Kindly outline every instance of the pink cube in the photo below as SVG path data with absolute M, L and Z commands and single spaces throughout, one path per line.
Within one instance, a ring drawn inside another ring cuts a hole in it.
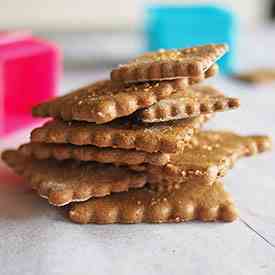
M 60 51 L 56 45 L 41 39 L 33 37 L 29 32 L 0 32 L 0 136 L 10 133 L 15 130 L 34 122 L 34 120 L 31 116 L 31 110 L 33 106 L 54 96 L 56 93 L 61 72 L 61 55 Z

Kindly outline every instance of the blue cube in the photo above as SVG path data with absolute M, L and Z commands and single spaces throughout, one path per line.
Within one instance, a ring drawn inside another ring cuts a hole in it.
M 223 8 L 213 5 L 150 5 L 146 11 L 145 29 L 148 45 L 148 51 L 154 51 L 160 49 L 165 49 L 184 48 L 203 44 L 218 43 L 227 43 L 230 48 L 230 52 L 228 53 L 218 62 L 222 73 L 231 74 L 234 70 L 234 59 L 236 48 L 237 27 L 236 18 L 232 12 Z

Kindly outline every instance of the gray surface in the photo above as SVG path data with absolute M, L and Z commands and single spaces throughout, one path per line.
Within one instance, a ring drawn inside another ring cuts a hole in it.
M 240 161 L 225 179 L 226 189 L 231 192 L 240 210 L 240 219 L 230 224 L 216 223 L 206 224 L 195 222 L 172 225 L 75 225 L 67 221 L 64 215 L 66 211 L 56 209 L 48 205 L 45 200 L 38 198 L 23 186 L 0 184 L 0 275 L 23 275 L 27 274 L 44 275 L 64 274 L 69 275 L 77 274 L 82 275 L 94 274 L 101 275 L 117 274 L 124 275 L 156 274 L 160 275 L 175 274 L 217 275 L 242 274 L 275 275 L 275 181 L 275 157 L 273 152 Z M 214 83 L 228 94 L 240 97 L 242 105 L 240 110 L 217 115 L 215 120 L 209 124 L 209 128 L 233 129 L 243 134 L 268 133 L 275 139 L 275 84 L 256 86 L 249 86 L 227 79 L 217 78 Z M 243 58 L 246 62 L 242 67 L 247 67 L 252 64 L 275 64 L 275 56 L 267 56 L 268 44 L 261 43 L 256 54 L 243 46 Z M 90 73 L 68 73 L 63 86 L 64 89 L 75 87 L 91 79 Z M 1 183 L 21 182 L 4 168 L 0 177 Z M 1 143 L 0 147 L 21 142 L 28 134 L 22 133 Z M 95 73 L 92 77 L 97 79 L 103 75 Z

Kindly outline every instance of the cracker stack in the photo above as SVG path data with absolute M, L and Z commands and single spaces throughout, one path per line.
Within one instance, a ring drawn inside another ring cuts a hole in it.
M 239 107 L 238 99 L 227 97 L 213 87 L 200 85 L 204 79 L 215 75 L 219 68 L 215 63 L 228 49 L 226 45 L 206 45 L 188 49 L 156 52 L 146 54 L 112 71 L 110 80 L 99 81 L 66 95 L 41 104 L 33 109 L 34 116 L 54 118 L 43 126 L 32 131 L 30 143 L 22 145 L 18 150 L 7 150 L 2 155 L 3 160 L 19 174 L 23 175 L 34 190 L 51 204 L 61 206 L 72 203 L 69 215 L 72 221 L 80 223 L 98 223 L 181 222 L 195 219 L 205 221 L 233 221 L 237 216 L 237 211 L 229 194 L 224 191 L 221 179 L 239 158 L 270 149 L 270 139 L 264 136 L 240 136 L 231 132 L 209 131 L 200 131 L 201 126 L 217 112 L 229 110 Z

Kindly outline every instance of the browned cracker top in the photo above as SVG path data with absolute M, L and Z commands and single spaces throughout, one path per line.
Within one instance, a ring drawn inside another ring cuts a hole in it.
M 17 173 L 24 176 L 28 181 L 32 188 L 36 190 L 40 196 L 48 199 L 49 203 L 58 206 L 62 206 L 73 201 L 85 201 L 92 197 L 99 197 L 108 195 L 113 192 L 119 192 L 126 191 L 130 188 L 138 188 L 144 186 L 146 182 L 146 178 L 143 173 L 132 172 L 126 168 L 121 168 L 109 165 L 89 162 L 65 161 L 60 162 L 55 160 L 39 160 L 29 157 L 25 157 L 19 151 L 9 150 L 2 153 L 2 159 Z
M 47 123 L 42 127 L 33 130 L 31 136 L 32 142 L 61 143 L 69 143 L 77 145 L 94 145 L 98 147 L 107 147 L 127 149 L 133 149 L 150 152 L 158 152 L 171 153 L 175 152 L 182 141 L 189 141 L 192 137 L 194 133 L 210 116 L 206 115 L 190 119 L 169 122 L 150 124 L 135 123 L 129 120 L 119 119 L 107 124 L 97 125 L 93 123 L 77 122 L 52 121 Z
M 62 118 L 64 120 L 76 120 L 100 123 L 105 123 L 111 121 L 116 118 L 130 115 L 137 110 L 143 108 L 150 106 L 158 101 L 167 97 L 173 93 L 177 89 L 186 85 L 186 80 L 165 81 L 160 83 L 147 83 L 135 85 L 121 83 L 108 80 L 99 81 L 81 88 L 66 95 L 41 104 L 33 108 L 33 116 Z
M 190 48 L 175 50 L 160 50 L 156 52 L 147 53 L 129 62 L 128 64 L 122 65 L 115 69 L 111 73 L 111 79 L 116 81 L 133 82 L 142 82 L 150 80 L 161 80 L 185 77 L 198 77 L 203 75 L 205 71 L 209 69 L 214 63 L 228 51 L 228 46 L 224 44 L 212 44 Z
M 171 193 L 153 191 L 146 188 L 115 194 L 102 198 L 92 199 L 86 202 L 74 204 L 69 214 L 72 221 L 83 224 L 88 223 L 97 223 L 101 224 L 116 223 L 139 223 L 143 222 L 154 223 L 158 223 L 169 222 L 174 223 L 187 221 L 195 219 L 205 221 L 213 221 L 218 220 L 230 222 L 236 219 L 238 215 L 237 211 L 229 194 L 225 192 L 221 183 L 216 182 L 211 186 L 206 186 L 190 184 L 183 185 L 180 189 L 174 189 Z
M 204 85 L 195 85 L 193 86 L 187 87 L 178 90 L 178 91 L 167 98 L 160 101 L 149 107 L 138 112 L 138 116 L 143 122 L 152 123 L 186 118 L 196 116 L 203 114 L 215 112 L 228 110 L 238 108 L 240 104 L 238 99 L 224 96 L 223 94 L 213 87 Z
M 169 188 L 174 184 L 190 182 L 204 184 L 212 184 L 217 178 L 225 175 L 229 168 L 231 168 L 238 158 L 243 156 L 247 156 L 268 150 L 271 148 L 271 139 L 265 136 L 241 136 L 231 132 L 213 131 L 205 131 L 200 133 L 193 139 L 193 143 L 174 154 L 170 154 L 170 160 L 164 167 L 160 167 L 153 165 L 146 165 L 146 172 L 148 175 L 148 181 L 152 183 L 155 187 L 163 188 L 163 184 L 158 184 L 166 181 Z

